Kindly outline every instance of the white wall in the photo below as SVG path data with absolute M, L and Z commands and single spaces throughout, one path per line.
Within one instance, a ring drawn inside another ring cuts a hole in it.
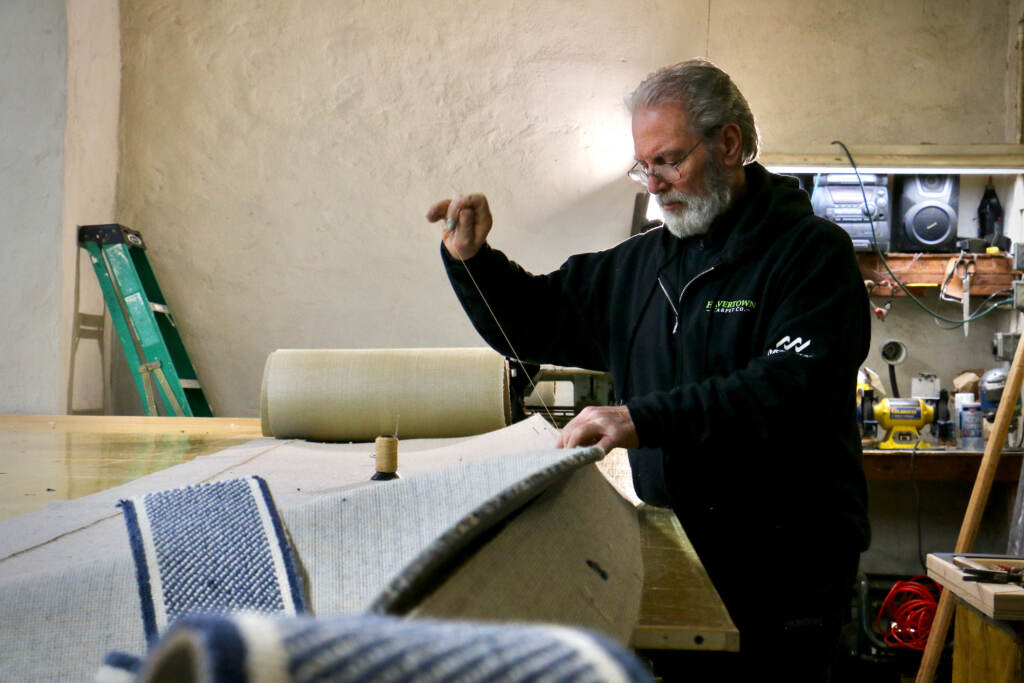
M 6 289 L 0 305 L 0 412 L 63 413 L 61 338 L 62 299 L 61 226 L 65 105 L 66 34 L 64 0 L 6 0 L 0 3 L 0 246 L 0 271 Z
M 83 338 L 71 349 L 76 313 L 103 315 L 104 303 L 95 274 L 86 252 L 77 246 L 77 226 L 116 223 L 116 191 L 121 68 L 119 7 L 117 0 L 70 0 L 67 6 L 68 18 L 67 126 L 65 132 L 64 186 L 62 256 L 64 263 L 62 341 L 62 385 L 67 386 L 67 411 L 75 413 L 109 413 L 113 397 L 108 389 L 111 346 L 119 344 L 107 316 L 103 335 L 100 339 Z

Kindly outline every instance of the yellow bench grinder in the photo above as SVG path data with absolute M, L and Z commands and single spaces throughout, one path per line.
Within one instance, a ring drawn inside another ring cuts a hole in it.
M 859 399 L 858 416 L 862 426 L 862 436 L 873 441 L 876 437 L 878 425 L 886 430 L 885 438 L 876 445 L 881 449 L 900 449 L 927 448 L 932 445 L 922 438 L 921 432 L 926 425 L 932 424 L 932 432 L 940 440 L 952 439 L 952 425 L 948 413 L 948 393 L 944 389 L 937 400 L 918 398 L 884 398 L 876 402 L 873 389 L 858 387 Z

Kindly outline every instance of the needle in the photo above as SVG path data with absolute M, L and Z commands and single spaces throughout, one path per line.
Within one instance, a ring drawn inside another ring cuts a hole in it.
M 964 320 L 963 327 L 964 336 L 967 337 L 969 333 L 970 305 L 970 294 L 971 280 L 970 271 L 965 268 L 965 273 L 962 279 L 962 315 Z

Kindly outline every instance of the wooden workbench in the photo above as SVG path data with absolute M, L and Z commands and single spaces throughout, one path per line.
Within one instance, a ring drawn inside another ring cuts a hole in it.
M 952 681 L 956 683 L 1018 683 L 1024 679 L 1024 589 L 1019 585 L 966 581 L 964 573 L 953 564 L 954 553 L 934 553 L 927 556 L 928 575 L 946 590 L 951 591 L 956 600 Z M 1020 560 L 986 560 L 984 554 L 976 555 L 965 555 L 986 564 L 998 564 L 1002 562 L 1012 566 L 1021 566 Z
M 74 499 L 123 484 L 148 474 L 261 437 L 260 420 L 255 418 L 191 418 L 76 416 L 0 415 L 0 521 L 43 508 L 52 501 Z
M 141 476 L 262 437 L 259 418 L 186 418 L 0 415 L 0 520 L 40 509 L 51 501 L 76 498 L 127 483 Z M 739 650 L 739 634 L 672 511 L 641 505 L 639 512 L 645 576 L 639 618 L 630 644 L 637 649 L 649 650 L 666 649 L 728 651 Z
M 908 450 L 865 449 L 863 461 L 865 474 L 868 480 L 885 480 L 952 481 L 957 480 L 974 481 L 984 452 L 979 451 L 964 451 L 952 449 L 920 449 L 915 452 Z M 1021 471 L 1022 457 L 1021 451 L 1004 451 L 1000 458 L 996 474 L 996 481 L 1017 482 Z

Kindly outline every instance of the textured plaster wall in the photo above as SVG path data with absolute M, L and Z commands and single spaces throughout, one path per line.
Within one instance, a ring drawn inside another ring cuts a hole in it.
M 0 302 L 0 413 L 61 412 L 63 407 L 60 354 L 61 320 L 61 229 L 66 41 L 64 0 L 6 0 L 0 3 L 0 244 L 0 267 L 6 291 Z
M 480 343 L 448 289 L 438 262 L 438 230 L 422 221 L 423 210 L 432 200 L 457 192 L 488 192 L 497 221 L 492 241 L 533 271 L 555 267 L 569 252 L 610 246 L 627 234 L 634 189 L 622 175 L 633 152 L 621 100 L 644 75 L 666 63 L 706 53 L 731 72 L 748 95 L 771 147 L 821 145 L 839 137 L 852 144 L 1006 142 L 1013 126 L 1006 110 L 1011 33 L 1005 28 L 1019 2 L 846 2 L 706 0 L 675 2 L 605 0 L 586 4 L 547 1 L 213 3 L 196 0 L 136 0 L 122 3 L 123 88 L 118 213 L 122 222 L 141 231 L 216 414 L 255 415 L 263 361 L 278 347 L 378 347 L 469 345 Z
M 760 119 L 767 144 L 779 147 L 825 145 L 838 138 L 849 144 L 958 144 L 1015 142 L 1016 119 L 1008 115 L 1008 105 L 1019 106 L 1009 96 L 1011 82 L 1019 93 L 1019 77 L 1007 79 L 1011 56 L 1009 27 L 1021 20 L 1021 4 L 1016 0 L 865 0 L 861 2 L 786 0 L 755 2 L 711 0 L 709 55 L 731 69 Z
M 107 318 L 103 339 L 82 338 L 72 350 L 72 336 L 76 312 L 101 316 L 104 311 L 103 297 L 88 256 L 77 244 L 77 226 L 116 222 L 116 191 L 121 68 L 119 6 L 117 0 L 75 0 L 67 3 L 68 53 L 67 94 L 67 120 L 64 149 L 64 193 L 61 253 L 63 262 L 61 352 L 63 374 L 62 384 L 68 386 L 67 411 L 77 413 L 104 413 L 105 390 L 111 345 L 118 343 Z
M 280 6 L 159 0 L 122 4 L 124 68 L 119 213 L 124 223 L 144 232 L 154 264 L 217 414 L 256 414 L 263 361 L 278 347 L 387 347 L 480 344 L 455 301 L 439 265 L 438 229 L 422 219 L 428 203 L 454 192 L 487 191 L 498 221 L 493 240 L 536 270 L 557 266 L 570 251 L 612 245 L 628 233 L 634 189 L 624 175 L 633 154 L 621 97 L 656 64 L 701 50 L 704 15 L 668 10 L 674 3 L 595 3 L 584 13 L 572 2 L 306 2 Z

